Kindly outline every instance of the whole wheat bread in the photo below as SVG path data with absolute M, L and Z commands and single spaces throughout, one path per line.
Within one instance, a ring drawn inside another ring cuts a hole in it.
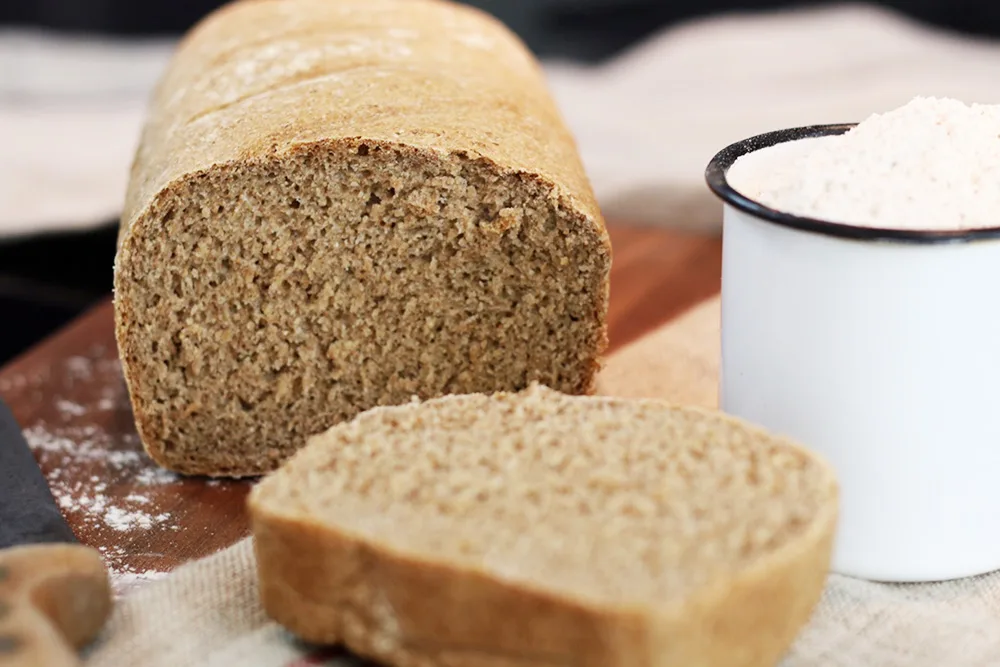
M 468 7 L 435 0 L 248 0 L 228 5 L 205 19 L 184 39 L 155 93 L 131 174 L 115 267 L 116 335 L 139 433 L 148 452 L 159 464 L 184 473 L 244 475 L 270 471 L 310 435 L 377 405 L 403 403 L 410 397 L 522 389 L 535 380 L 569 393 L 590 393 L 604 347 L 610 253 L 608 236 L 570 135 L 547 92 L 540 69 L 524 46 L 496 20 Z
M 594 667 L 772 667 L 808 618 L 825 582 L 837 512 L 837 487 L 831 468 L 803 449 L 719 413 L 649 401 L 567 396 L 535 385 L 517 394 L 455 396 L 369 411 L 318 436 L 252 491 L 249 501 L 264 608 L 274 619 L 307 641 L 344 644 L 357 653 L 395 667 L 505 667 L 539 665 Z

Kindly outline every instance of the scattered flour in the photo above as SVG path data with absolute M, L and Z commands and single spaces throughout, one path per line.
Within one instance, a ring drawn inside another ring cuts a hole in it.
M 166 555 L 155 551 L 164 538 L 162 531 L 179 531 L 182 514 L 163 511 L 161 500 L 175 498 L 168 487 L 184 483 L 182 477 L 158 467 L 144 452 L 135 432 L 120 433 L 109 412 L 130 411 L 118 360 L 104 347 L 94 347 L 85 355 L 72 356 L 61 365 L 48 365 L 30 374 L 0 377 L 0 392 L 45 406 L 40 413 L 44 417 L 25 425 L 24 435 L 44 470 L 54 498 L 83 541 L 97 546 L 107 564 L 115 594 L 120 596 L 149 581 L 164 577 L 166 573 L 148 568 Z M 220 486 L 219 479 L 205 482 L 208 486 Z
M 68 375 L 77 379 L 88 380 L 92 378 L 93 374 L 93 360 L 84 356 L 75 356 L 66 360 L 65 364 Z
M 58 399 L 55 403 L 57 408 L 63 416 L 72 417 L 81 416 L 87 412 L 87 407 L 83 405 L 64 399 Z
M 843 135 L 805 139 L 762 149 L 739 158 L 729 170 L 728 181 L 739 193 L 772 208 L 793 214 L 860 226 L 921 230 L 958 230 L 1000 227 L 1000 105 L 965 104 L 953 99 L 919 97 L 902 107 L 887 113 L 873 115 Z
M 106 509 L 103 515 L 103 520 L 105 524 L 115 530 L 122 531 L 129 531 L 138 528 L 146 529 L 151 528 L 154 524 L 163 522 L 170 518 L 170 513 L 161 513 L 154 515 L 141 510 L 126 510 L 118 506 L 111 506 Z
M 159 467 L 154 464 L 143 468 L 133 478 L 136 483 L 142 486 L 156 486 L 168 484 L 180 481 L 181 477 L 177 474 Z
M 14 375 L 16 376 L 0 378 L 0 392 L 9 392 L 21 390 L 28 385 L 28 378 L 23 375 Z
M 145 455 L 137 449 L 112 449 L 112 438 L 97 426 L 92 424 L 81 426 L 56 426 L 44 424 L 37 424 L 24 430 L 24 435 L 32 449 L 41 456 L 50 455 L 58 455 L 61 461 L 92 462 L 96 461 L 105 462 L 116 468 L 122 468 L 145 461 Z M 130 438 L 120 438 L 123 444 L 131 446 Z
M 171 483 L 180 479 L 175 475 L 160 469 L 138 450 L 131 438 L 119 438 L 118 447 L 124 446 L 130 449 L 119 449 L 111 436 L 93 425 L 76 427 L 37 424 L 23 431 L 28 443 L 48 471 L 47 476 L 52 494 L 66 515 L 74 514 L 76 522 L 94 529 L 105 527 L 117 531 L 148 529 L 168 522 L 171 517 L 170 513 L 150 511 L 151 498 L 136 491 L 120 497 L 110 494 L 104 477 L 86 474 L 95 464 L 103 466 L 109 479 L 127 477 L 143 487 L 152 487 Z M 58 465 L 44 465 L 46 457 L 53 457 Z
M 57 503 L 82 537 L 91 536 L 105 559 L 116 593 L 120 595 L 144 582 L 161 577 L 164 573 L 148 569 L 138 572 L 129 565 L 134 559 L 133 547 L 115 545 L 116 535 L 127 534 L 125 541 L 129 545 L 136 532 L 153 529 L 178 530 L 171 513 L 159 510 L 153 494 L 160 487 L 179 482 L 179 476 L 161 469 L 143 453 L 137 434 L 131 433 L 113 435 L 102 429 L 94 413 L 129 409 L 122 384 L 120 364 L 115 359 L 101 358 L 102 350 L 96 350 L 94 356 L 74 356 L 64 362 L 64 367 L 47 379 L 37 382 L 32 378 L 9 380 L 6 389 L 17 391 L 45 384 L 47 400 L 52 400 L 50 391 L 58 397 L 52 402 L 59 418 L 35 423 L 24 430 L 25 437 L 45 471 L 50 488 Z M 129 484 L 130 492 L 122 496 L 121 484 Z M 90 400 L 80 401 L 78 396 L 87 396 Z
M 99 411 L 109 411 L 115 409 L 117 405 L 117 401 L 113 398 L 109 397 L 101 397 L 98 401 L 95 407 Z

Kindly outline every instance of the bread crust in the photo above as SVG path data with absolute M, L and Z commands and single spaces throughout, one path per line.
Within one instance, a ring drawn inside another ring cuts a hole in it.
M 803 530 L 746 568 L 728 573 L 683 598 L 655 606 L 612 607 L 569 591 L 547 590 L 543 582 L 533 584 L 501 578 L 489 572 L 415 553 L 403 553 L 377 539 L 346 532 L 291 509 L 274 507 L 256 488 L 248 499 L 263 606 L 272 618 L 305 640 L 322 644 L 342 644 L 361 656 L 399 667 L 497 667 L 567 665 L 587 667 L 774 667 L 810 616 L 821 595 L 828 571 L 837 519 L 838 491 L 832 468 L 818 460 L 824 471 L 826 502 Z M 735 419 L 706 410 L 682 408 L 692 413 L 743 425 L 749 437 L 786 446 L 792 451 L 815 461 L 814 455 Z
M 550 185 L 559 196 L 603 232 L 603 220 L 573 138 L 548 91 L 541 68 L 522 42 L 496 19 L 477 9 L 442 0 L 246 0 L 228 3 L 205 18 L 185 36 L 153 94 L 132 168 L 119 235 L 119 243 L 166 188 L 222 165 L 271 155 L 292 147 L 333 140 L 367 140 L 489 159 L 505 170 L 532 175 Z

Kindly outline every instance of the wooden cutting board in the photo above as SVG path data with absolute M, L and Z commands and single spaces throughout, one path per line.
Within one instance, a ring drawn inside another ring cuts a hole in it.
M 110 299 L 0 370 L 0 396 L 11 408 L 24 431 L 63 511 L 80 540 L 102 551 L 119 592 L 169 572 L 178 565 L 230 545 L 249 533 L 243 500 L 253 481 L 225 481 L 180 477 L 158 468 L 144 453 L 136 434 L 115 347 Z M 614 251 L 609 318 L 611 350 L 617 349 L 719 291 L 722 241 L 715 237 L 612 224 L 611 234 Z

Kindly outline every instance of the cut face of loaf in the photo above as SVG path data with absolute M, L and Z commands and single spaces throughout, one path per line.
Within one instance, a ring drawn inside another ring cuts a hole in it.
M 531 57 L 503 27 L 483 14 L 448 3 L 426 0 L 258 0 L 232 4 L 209 18 L 185 39 L 155 94 L 132 174 L 115 267 L 116 334 L 140 436 L 150 455 L 163 466 L 185 473 L 247 475 L 270 471 L 315 433 L 375 406 L 449 394 L 522 389 L 534 380 L 569 393 L 589 393 L 604 348 L 611 246 L 573 145 Z
M 519 394 L 455 396 L 402 406 L 373 409 L 310 440 L 308 445 L 252 491 L 249 500 L 264 607 L 273 618 L 306 641 L 343 644 L 360 655 L 395 666 L 577 665 L 583 667 L 773 667 L 806 621 L 821 593 L 828 567 L 837 512 L 837 487 L 831 468 L 802 449 L 718 413 L 645 401 L 565 396 L 536 385 Z

